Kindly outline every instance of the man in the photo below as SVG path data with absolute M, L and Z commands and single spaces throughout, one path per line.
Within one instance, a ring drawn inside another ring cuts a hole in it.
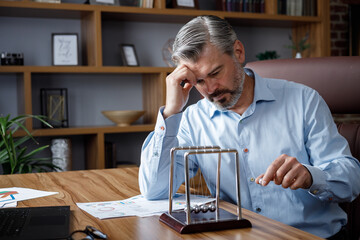
M 351 201 L 360 193 L 360 163 L 352 157 L 346 140 L 338 133 L 327 105 L 317 92 L 305 86 L 283 80 L 265 79 L 250 70 L 240 67 L 245 61 L 245 50 L 230 25 L 222 19 L 212 16 L 202 16 L 194 19 L 185 25 L 178 33 L 173 46 L 173 59 L 177 64 L 177 68 L 166 78 L 166 105 L 160 109 L 155 129 L 144 142 L 142 151 L 139 181 L 141 193 L 149 199 L 168 198 L 169 150 L 177 146 L 202 146 L 217 145 L 223 148 L 234 148 L 238 150 L 240 159 L 242 207 L 325 238 L 341 235 L 343 227 L 347 220 L 345 212 L 338 206 L 338 202 Z M 234 160 L 229 156 L 225 156 L 222 161 L 221 174 L 221 199 L 236 203 Z M 190 170 L 194 174 L 200 167 L 211 193 L 215 193 L 216 179 L 215 175 L 217 159 L 202 155 L 197 155 L 192 160 L 193 165 Z M 175 171 L 175 190 L 184 182 L 183 157 L 180 153 L 176 158 Z M 192 86 L 196 88 L 205 98 L 183 111 Z

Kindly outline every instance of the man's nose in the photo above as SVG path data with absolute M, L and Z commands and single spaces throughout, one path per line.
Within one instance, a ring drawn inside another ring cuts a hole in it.
M 206 90 L 207 94 L 211 94 L 214 93 L 214 92 L 217 88 L 218 87 L 218 83 L 217 83 L 216 79 L 211 78 L 207 78 L 206 80 L 205 78 L 205 82 Z

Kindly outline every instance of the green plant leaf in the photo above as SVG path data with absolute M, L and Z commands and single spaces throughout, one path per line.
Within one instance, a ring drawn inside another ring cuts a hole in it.
M 304 37 L 302 38 L 297 42 L 295 42 L 289 34 L 289 38 L 292 43 L 292 45 L 285 45 L 284 47 L 292 49 L 296 51 L 296 52 L 300 52 L 300 53 L 309 48 L 310 48 L 310 44 L 306 44 L 306 43 L 309 38 L 309 33 L 306 33 Z
M 2 164 L 4 173 L 6 174 L 23 173 L 28 173 L 34 171 L 32 170 L 45 171 L 60 169 L 52 163 L 51 158 L 36 158 L 36 155 L 45 149 L 49 147 L 48 145 L 39 147 L 27 153 L 27 146 L 21 147 L 25 142 L 31 139 L 38 144 L 32 135 L 28 130 L 23 123 L 27 118 L 33 118 L 38 120 L 48 127 L 53 127 L 45 121 L 46 116 L 30 115 L 26 114 L 24 115 L 20 115 L 11 119 L 9 114 L 4 117 L 2 115 L 0 118 L 0 129 L 1 133 L 0 146 L 0 164 Z M 24 137 L 18 138 L 14 138 L 13 135 L 18 129 L 23 129 L 26 134 Z
M 49 147 L 49 145 L 45 145 L 45 146 L 40 147 L 32 151 L 24 156 L 23 158 L 29 158 L 41 151 Z

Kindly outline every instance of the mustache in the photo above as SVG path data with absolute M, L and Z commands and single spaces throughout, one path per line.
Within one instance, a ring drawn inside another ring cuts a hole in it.
M 216 91 L 209 95 L 210 100 L 211 99 L 212 99 L 223 94 L 228 93 L 233 94 L 231 93 L 235 92 L 228 89 L 217 89 Z

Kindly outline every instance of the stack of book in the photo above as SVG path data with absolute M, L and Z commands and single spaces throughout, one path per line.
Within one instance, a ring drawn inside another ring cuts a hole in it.
M 316 0 L 278 0 L 278 14 L 281 14 L 293 16 L 315 16 L 317 15 L 316 11 L 317 9 Z
M 265 0 L 217 0 L 217 9 L 221 11 L 241 12 L 258 13 L 264 13 L 265 11 Z

